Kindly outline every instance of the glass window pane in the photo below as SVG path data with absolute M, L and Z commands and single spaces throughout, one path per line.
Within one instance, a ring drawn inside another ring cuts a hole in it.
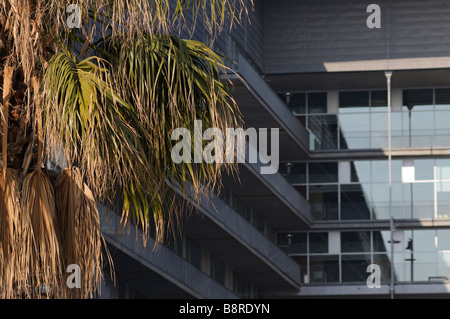
M 326 92 L 322 92 L 318 93 L 308 93 L 308 113 L 327 113 L 327 96 Z
M 373 183 L 372 186 L 372 194 L 371 199 L 372 215 L 373 213 L 372 219 L 378 219 L 376 220 L 386 219 L 390 219 L 389 206 L 389 184 L 385 183 Z M 393 204 L 394 207 L 394 203 Z
M 341 232 L 341 250 L 343 253 L 348 252 L 371 252 L 370 243 L 370 231 L 362 231 L 360 232 Z
M 434 183 L 412 183 L 413 203 L 413 214 L 414 218 L 434 218 Z
M 380 280 L 382 281 L 380 282 L 385 282 L 389 281 L 390 277 L 390 256 L 386 254 L 374 254 L 373 257 L 373 263 L 379 266 L 380 266 L 381 276 Z
M 450 229 L 439 229 L 435 232 L 437 233 L 438 249 L 439 250 L 445 250 L 450 251 Z
M 308 129 L 310 133 L 310 150 L 322 150 L 337 149 L 338 143 L 337 145 L 338 138 L 337 119 L 336 115 L 310 115 L 308 118 Z
M 376 160 L 372 161 L 372 168 L 371 166 L 372 172 L 372 182 L 389 182 L 389 165 L 388 161 L 382 160 Z
M 315 283 L 319 282 L 323 283 L 330 282 L 339 282 L 339 257 L 336 255 L 328 255 L 326 256 L 310 256 L 310 271 L 309 278 L 310 276 L 310 281 Z
M 390 232 L 388 231 L 374 231 L 372 232 L 373 240 L 373 248 L 374 252 L 387 252 L 388 250 L 386 246 L 387 245 L 389 245 L 388 241 L 390 240 Z
M 409 237 L 413 239 L 413 248 L 414 252 L 435 252 L 436 250 L 435 239 L 436 234 L 436 230 L 414 230 L 412 235 L 413 236 Z M 408 241 L 409 238 L 405 238 L 405 241 Z
M 285 250 L 287 254 L 306 254 L 307 252 L 307 233 L 300 233 L 294 232 L 296 233 L 279 233 L 278 236 L 278 245 L 285 246 L 287 246 Z
M 391 144 L 392 148 L 397 148 L 406 147 L 410 144 L 408 144 L 409 140 L 408 141 L 409 134 L 408 127 L 406 127 L 406 133 L 404 133 L 403 126 L 402 112 L 392 112 L 391 115 Z
M 311 205 L 311 214 L 313 220 L 338 220 L 338 185 L 313 185 L 309 187 L 309 201 Z
M 437 182 L 436 187 L 437 209 L 437 218 L 450 218 L 450 182 Z
M 447 109 L 445 110 L 450 110 L 450 88 L 443 88 L 439 89 L 435 89 L 435 97 L 436 109 L 438 110 Z
M 369 254 L 363 254 L 359 255 L 342 255 L 342 282 L 366 282 L 369 274 L 366 271 L 369 264 L 371 264 L 371 259 Z
M 403 161 L 401 160 L 392 160 L 391 163 L 391 174 L 392 182 L 402 182 L 402 169 Z M 389 165 L 389 162 L 388 163 Z
M 305 114 L 306 112 L 306 94 L 304 93 L 292 93 L 288 92 L 286 93 L 279 93 L 278 95 L 280 98 L 292 112 L 292 113 L 296 115 L 299 114 Z
M 435 120 L 436 121 L 435 128 L 434 146 L 446 146 L 450 145 L 450 111 L 442 111 L 438 110 L 440 111 L 436 111 Z
M 403 90 L 403 100 L 404 110 L 412 109 L 414 110 L 418 109 L 423 110 L 433 110 L 433 89 L 413 89 L 409 90 Z
M 367 183 L 371 181 L 370 172 L 370 161 L 353 161 L 351 164 L 351 182 L 367 182 Z
M 392 216 L 397 219 L 409 219 L 414 218 L 413 213 L 413 207 L 414 203 L 411 201 L 412 189 L 412 183 L 403 183 L 392 183 Z M 388 185 L 385 186 L 388 187 Z M 389 216 L 386 217 L 389 218 Z
M 322 162 L 320 163 L 309 163 L 309 183 L 336 183 L 338 180 L 338 162 Z
M 443 279 L 446 280 L 450 279 L 450 252 L 442 252 L 438 253 L 438 268 L 437 275 Z
M 431 110 L 426 112 L 412 112 L 411 125 L 412 129 L 412 133 L 410 133 L 414 136 L 431 135 L 435 132 L 433 132 L 434 126 L 434 114 Z
M 438 276 L 436 263 L 437 261 L 437 253 L 414 253 L 413 270 L 414 275 L 412 279 L 414 281 L 429 281 Z M 411 267 L 411 261 L 409 260 L 404 261 Z M 410 257 L 405 259 L 411 259 Z
M 433 180 L 434 172 L 434 162 L 436 162 L 432 159 L 416 159 L 415 161 L 414 159 L 415 173 L 415 180 L 419 181 L 420 180 Z
M 313 233 L 309 233 L 309 237 L 310 253 L 328 253 L 328 233 L 326 232 L 311 232 Z
M 405 111 L 407 112 L 403 112 L 403 145 L 400 147 L 427 147 L 432 146 L 434 133 L 434 115 L 433 111 L 418 112 L 412 111 L 414 112 Z
M 450 180 L 450 159 L 437 159 L 436 162 L 436 179 L 439 180 Z
M 387 111 L 387 90 L 378 90 L 376 91 L 371 91 L 371 100 L 372 112 L 376 112 L 383 111 L 383 112 Z
M 340 149 L 359 149 L 370 148 L 370 113 L 358 113 L 354 114 L 339 114 L 340 134 Z
M 371 114 L 371 148 L 384 148 L 388 147 L 388 114 L 386 110 L 385 112 L 375 113 Z
M 355 91 L 351 92 L 339 92 L 339 113 L 360 112 L 369 112 L 369 91 Z
M 370 191 L 367 195 L 364 191 L 361 184 L 352 184 L 348 185 L 341 185 L 341 219 L 345 220 L 352 219 L 370 219 L 370 206 L 369 199 Z
M 306 163 L 285 163 L 281 165 L 280 166 L 280 171 L 283 176 L 292 184 L 302 184 L 306 183 Z

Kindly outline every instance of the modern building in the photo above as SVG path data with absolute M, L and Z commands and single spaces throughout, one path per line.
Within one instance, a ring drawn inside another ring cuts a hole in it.
M 223 77 L 233 83 L 232 92 L 244 116 L 246 127 L 263 128 L 279 128 L 280 167 L 278 173 L 269 175 L 260 174 L 259 167 L 263 164 L 247 163 L 240 165 L 240 182 L 228 176 L 224 180 L 225 190 L 200 206 L 183 224 L 183 234 L 179 241 L 171 242 L 154 252 L 151 239 L 145 249 L 132 228 L 128 236 L 116 237 L 119 216 L 113 216 L 103 223 L 103 230 L 114 260 L 118 286 L 105 281 L 101 298 L 333 298 L 352 297 L 395 298 L 450 298 L 450 3 L 444 0 L 419 1 L 303 0 L 254 0 L 254 8 L 249 4 L 249 19 L 231 30 L 227 29 L 214 43 L 215 48 L 233 60 L 236 72 Z M 200 25 L 194 37 L 203 41 L 208 40 Z M 371 287 L 377 282 L 374 278 L 380 278 L 380 287 Z M 374 21 L 381 23 L 372 29 Z

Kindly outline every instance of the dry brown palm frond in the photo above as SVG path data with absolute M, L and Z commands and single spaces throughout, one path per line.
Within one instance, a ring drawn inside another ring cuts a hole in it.
M 80 281 L 81 285 L 80 289 L 75 288 L 69 289 L 67 296 L 81 298 L 92 298 L 100 288 L 102 273 L 103 262 L 102 253 L 102 242 L 103 238 L 100 227 L 99 213 L 92 193 L 88 187 L 83 182 L 81 174 L 78 168 L 74 167 L 73 168 L 64 170 L 60 175 L 57 182 L 56 191 L 56 204 L 58 216 L 58 221 L 62 237 L 62 247 L 64 263 L 65 268 L 73 263 L 79 266 L 81 275 Z
M 47 297 L 61 297 L 61 291 L 59 288 L 61 284 L 62 270 L 60 243 L 60 236 L 56 221 L 56 212 L 54 194 L 52 186 L 48 176 L 38 169 L 26 176 L 23 182 L 22 198 L 21 202 L 22 206 L 22 213 L 30 217 L 32 228 L 32 246 L 30 274 L 31 278 L 31 286 L 37 290 L 35 297 L 40 298 L 40 295 L 46 293 Z M 51 289 L 51 294 L 45 291 L 49 288 Z
M 5 298 L 26 297 L 30 295 L 29 288 L 29 278 L 30 258 L 32 231 L 30 220 L 27 215 L 21 214 L 20 210 L 19 187 L 19 179 L 17 173 L 10 169 L 6 169 L 6 179 L 3 186 L 0 190 L 0 235 L 2 239 L 0 242 L 0 297 Z

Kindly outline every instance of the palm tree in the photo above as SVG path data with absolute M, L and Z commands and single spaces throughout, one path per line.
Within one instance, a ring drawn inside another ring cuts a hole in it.
M 220 75 L 226 69 L 222 57 L 201 42 L 180 38 L 181 31 L 192 34 L 198 21 L 202 20 L 213 40 L 226 24 L 230 26 L 239 21 L 246 8 L 245 0 L 73 0 L 76 10 L 66 13 L 68 0 L 0 0 L 0 68 L 2 145 L 2 167 L 0 179 L 0 296 L 4 298 L 77 297 L 93 297 L 98 289 L 102 274 L 103 257 L 102 250 L 103 241 L 96 203 L 121 211 L 123 226 L 132 222 L 141 227 L 144 234 L 148 235 L 150 225 L 156 225 L 156 244 L 161 244 L 170 229 L 176 229 L 182 210 L 173 189 L 177 187 L 185 191 L 188 184 L 193 187 L 197 200 L 205 198 L 210 190 L 220 185 L 223 171 L 235 172 L 237 166 L 226 163 L 174 163 L 171 159 L 171 150 L 175 142 L 169 137 L 176 127 L 192 129 L 195 120 L 202 120 L 205 126 L 222 129 L 240 126 L 242 121 L 239 111 Z M 75 291 L 67 289 L 64 278 L 65 268 L 75 263 L 81 268 L 82 288 Z M 75 17 L 79 23 L 75 28 L 69 28 L 68 19 Z

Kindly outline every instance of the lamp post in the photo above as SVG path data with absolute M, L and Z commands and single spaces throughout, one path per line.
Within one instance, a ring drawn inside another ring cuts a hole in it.
M 389 173 L 389 205 L 390 227 L 390 233 L 391 241 L 390 239 L 391 253 L 390 281 L 390 293 L 391 299 L 394 299 L 395 288 L 394 285 L 394 240 L 393 236 L 394 228 L 394 220 L 392 216 L 392 183 L 391 160 L 392 162 L 391 155 L 391 83 L 392 71 L 385 71 L 386 81 L 387 81 L 388 117 L 388 161 L 389 169 L 388 167 Z

